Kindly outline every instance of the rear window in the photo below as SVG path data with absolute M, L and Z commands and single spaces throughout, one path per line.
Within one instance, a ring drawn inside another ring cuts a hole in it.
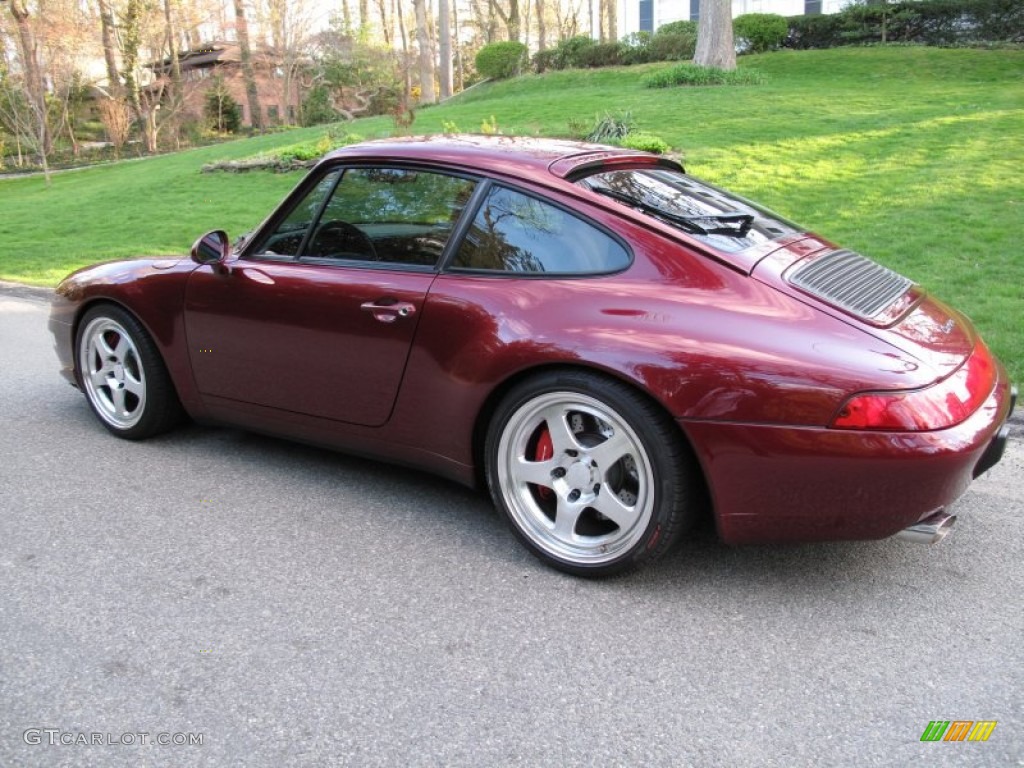
M 577 184 L 658 219 L 723 252 L 738 252 L 781 237 L 802 232 L 801 228 L 780 216 L 747 200 L 677 171 L 658 169 L 645 170 L 617 170 L 598 173 L 579 180 Z

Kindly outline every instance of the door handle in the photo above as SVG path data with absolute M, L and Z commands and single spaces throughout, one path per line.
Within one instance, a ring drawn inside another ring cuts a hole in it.
M 413 304 L 406 302 L 383 303 L 375 302 L 366 302 L 361 305 L 361 309 L 371 313 L 375 319 L 381 322 L 389 323 L 393 322 L 399 317 L 403 318 L 415 314 L 416 308 Z

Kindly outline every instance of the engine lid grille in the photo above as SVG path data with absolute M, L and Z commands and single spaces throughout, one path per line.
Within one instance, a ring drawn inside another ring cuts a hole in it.
M 870 320 L 880 314 L 905 294 L 913 284 L 911 280 L 855 252 L 843 249 L 830 252 L 797 267 L 788 277 L 790 283 L 808 293 L 866 320 Z

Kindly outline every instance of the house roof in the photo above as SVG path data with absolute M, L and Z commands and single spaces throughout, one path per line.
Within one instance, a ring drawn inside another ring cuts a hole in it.
M 179 66 L 183 71 L 210 67 L 220 64 L 240 62 L 241 56 L 239 44 L 234 42 L 215 41 L 203 45 L 193 50 L 183 51 L 178 53 Z M 159 61 L 151 62 L 145 66 L 156 71 L 169 72 L 172 62 L 169 56 Z

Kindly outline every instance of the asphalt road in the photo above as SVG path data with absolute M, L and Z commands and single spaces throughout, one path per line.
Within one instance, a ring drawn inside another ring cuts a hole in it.
M 28 290 L 0 293 L 0 766 L 730 766 L 1024 766 L 1024 445 L 1017 439 L 1001 465 L 977 482 L 956 508 L 961 517 L 952 536 L 935 548 L 891 541 L 791 547 L 726 548 L 704 532 L 642 574 L 592 583 L 548 571 L 520 548 L 483 496 L 428 476 L 235 431 L 194 426 L 142 444 L 111 438 L 91 416 L 82 396 L 59 378 L 45 322 L 47 307 Z M 988 742 L 920 742 L 931 720 L 996 720 Z

